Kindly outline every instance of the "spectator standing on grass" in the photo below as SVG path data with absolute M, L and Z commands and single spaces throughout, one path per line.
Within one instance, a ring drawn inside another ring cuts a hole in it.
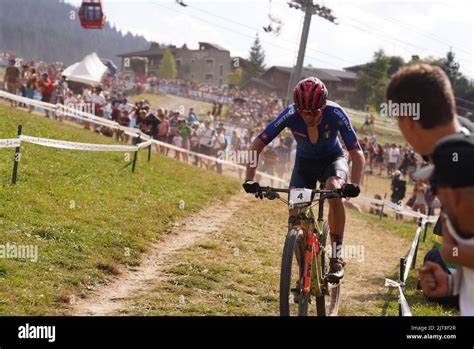
M 31 68 L 29 77 L 26 83 L 27 98 L 32 99 L 34 99 L 35 94 L 38 87 L 38 76 L 35 68 Z M 29 105 L 29 113 L 33 112 L 34 108 L 34 106 L 33 105 Z
M 82 97 L 84 105 L 84 111 L 90 113 L 94 113 L 94 109 L 93 111 L 91 107 L 92 99 L 92 92 L 95 86 L 91 85 L 86 85 L 83 90 Z M 85 129 L 89 129 L 89 122 L 85 121 L 83 124 Z
M 200 125 L 198 121 L 197 121 L 193 123 L 192 128 L 190 135 L 190 148 L 192 152 L 199 153 L 200 151 Z M 197 156 L 195 156 L 194 163 L 195 167 L 200 165 L 200 158 Z
M 183 140 L 182 147 L 182 148 L 186 150 L 190 150 L 190 135 L 192 130 L 190 126 L 188 125 L 186 120 L 182 120 L 180 124 L 179 132 Z M 183 152 L 183 160 L 186 164 L 188 161 L 188 156 L 187 152 Z
M 94 86 L 92 85 L 86 85 L 84 89 L 83 90 L 82 96 L 83 96 L 84 103 L 91 103 L 92 92 L 94 88 Z
M 204 128 L 201 133 L 200 144 L 200 149 L 201 153 L 208 156 L 212 156 L 215 134 L 215 130 L 211 127 L 211 123 L 207 118 L 204 122 Z M 207 161 L 203 163 L 205 164 L 207 168 L 210 168 L 212 164 L 211 160 L 207 160 Z
M 93 102 L 94 108 L 94 113 L 96 116 L 103 117 L 103 109 L 106 103 L 106 99 L 100 86 L 97 86 L 91 95 L 90 100 L 92 104 Z
M 159 125 L 158 136 L 158 140 L 165 143 L 168 142 L 169 126 L 168 116 L 167 116 L 163 110 L 164 109 L 159 109 L 158 114 L 162 122 Z M 160 146 L 160 153 L 167 156 L 170 149 L 164 146 Z
M 171 117 L 169 120 L 169 136 L 168 143 L 172 144 L 174 142 L 172 141 L 174 137 L 179 130 L 179 112 L 173 112 Z
M 409 154 L 407 153 L 403 153 L 401 163 L 398 169 L 403 175 L 407 175 L 409 163 Z
M 26 98 L 27 94 L 26 83 L 29 77 L 30 73 L 29 67 L 27 64 L 23 64 L 25 65 L 22 65 L 22 69 L 20 74 L 19 87 L 20 92 L 22 97 Z M 27 105 L 23 102 L 18 105 L 21 107 L 27 107 Z
M 20 82 L 20 71 L 15 65 L 15 59 L 10 59 L 9 61 L 9 65 L 6 69 L 3 82 L 6 87 L 7 92 L 16 95 L 19 82 Z M 13 100 L 11 100 L 11 107 L 15 107 L 17 106 L 17 102 Z
M 392 176 L 393 172 L 395 171 L 398 160 L 400 153 L 400 151 L 398 147 L 394 144 L 392 144 L 388 152 L 388 159 L 387 174 L 389 177 Z
M 216 115 L 217 111 L 217 104 L 214 100 L 212 110 L 212 115 Z M 208 115 L 210 113 L 209 111 Z
M 189 125 L 193 125 L 195 121 L 196 122 L 197 121 L 197 117 L 195 113 L 194 112 L 193 108 L 190 108 L 189 113 L 187 120 Z
M 119 110 L 119 117 L 118 122 L 121 126 L 130 127 L 130 123 L 131 121 L 129 113 L 130 111 L 130 107 L 128 106 L 128 102 L 126 98 L 124 98 L 118 108 Z M 129 136 L 121 131 L 119 133 L 119 138 L 122 138 L 123 141 L 127 143 L 129 139 Z
M 176 147 L 178 148 L 182 148 L 183 142 L 183 140 L 180 134 L 179 130 L 177 130 L 172 140 L 172 144 Z M 180 160 L 180 151 L 176 150 L 175 151 L 175 158 L 176 160 Z
M 214 119 L 213 112 L 212 114 L 210 110 L 209 112 L 208 110 L 207 115 L 205 120 L 208 120 L 211 124 L 214 123 Z
M 237 130 L 234 129 L 232 132 L 231 143 L 231 149 L 232 151 L 236 151 L 240 149 L 240 145 L 241 139 L 238 135 Z
M 419 212 L 424 215 L 425 213 L 426 215 L 426 205 L 427 205 L 426 201 L 427 185 L 418 179 L 415 183 L 414 192 L 413 196 L 415 197 L 412 208 L 414 212 Z M 415 221 L 417 220 L 415 217 Z
M 67 95 L 68 89 L 68 84 L 67 80 L 65 76 L 61 76 L 61 79 L 58 84 L 58 91 L 59 103 L 64 104 L 64 101 Z
M 417 160 L 415 152 L 412 149 L 408 154 L 408 161 L 407 174 L 409 182 L 409 183 L 413 183 L 413 173 L 416 171 L 417 167 Z
M 46 103 L 50 103 L 51 101 L 52 95 L 54 88 L 53 83 L 50 79 L 48 73 L 43 73 L 42 75 L 42 79 L 40 80 L 39 85 L 41 93 L 41 101 Z M 49 118 L 49 112 L 46 108 L 45 111 L 45 116 Z
M 151 111 L 146 115 L 144 122 L 144 127 L 145 133 L 149 135 L 152 139 L 158 139 L 159 127 L 162 121 L 161 120 L 158 115 Z M 159 149 L 158 145 L 156 145 L 157 151 L 159 151 Z
M 392 178 L 391 185 L 392 194 L 391 195 L 391 202 L 400 205 L 400 204 L 404 198 L 406 193 L 406 182 L 402 177 L 402 172 L 398 170 L 396 170 Z M 396 213 L 396 220 L 401 220 L 403 219 L 403 215 Z
M 378 176 L 382 175 L 383 166 L 384 158 L 384 152 L 383 148 L 380 144 L 376 144 L 375 147 L 375 169 L 379 168 L 378 169 L 379 171 Z
M 225 151 L 227 146 L 227 142 L 225 138 L 225 130 L 222 124 L 219 124 L 219 126 L 216 130 L 216 132 L 213 149 L 213 155 L 220 159 L 224 159 L 225 157 Z M 216 172 L 220 174 L 222 173 L 222 165 L 221 163 L 216 161 L 215 168 L 216 166 Z

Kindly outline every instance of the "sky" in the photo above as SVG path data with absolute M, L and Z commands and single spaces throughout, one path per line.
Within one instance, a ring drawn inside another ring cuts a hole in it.
M 313 2 L 331 8 L 339 24 L 335 24 L 315 15 L 312 20 L 304 64 L 316 67 L 338 69 L 370 61 L 375 50 L 382 49 L 388 54 L 401 56 L 408 61 L 412 55 L 442 57 L 452 48 L 464 74 L 474 80 L 474 1 L 468 0 L 424 1 L 419 0 L 397 1 L 313 0 Z M 303 20 L 303 12 L 289 7 L 286 0 L 184 0 L 188 7 L 179 6 L 174 0 L 102 0 L 107 19 L 121 30 L 143 35 L 149 40 L 180 46 L 185 44 L 190 48 L 198 48 L 198 41 L 213 42 L 230 50 L 232 56 L 248 57 L 248 52 L 258 32 L 266 56 L 265 62 L 267 67 L 275 65 L 293 66 L 296 61 Z M 262 28 L 270 23 L 268 14 L 279 18 L 284 22 L 280 36 L 265 33 Z M 75 5 L 79 5 L 81 0 L 66 0 Z

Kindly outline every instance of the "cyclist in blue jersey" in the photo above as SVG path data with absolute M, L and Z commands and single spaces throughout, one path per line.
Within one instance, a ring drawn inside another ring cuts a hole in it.
M 265 147 L 285 128 L 289 128 L 295 138 L 297 145 L 296 158 L 290 182 L 290 188 L 306 188 L 315 189 L 318 181 L 328 189 L 344 188 L 348 196 L 357 196 L 360 192 L 359 183 L 361 179 L 365 161 L 356 134 L 346 113 L 338 104 L 327 100 L 328 93 L 324 84 L 317 78 L 312 77 L 301 80 L 295 87 L 293 96 L 294 102 L 282 111 L 280 115 L 267 126 L 255 139 L 250 147 L 250 151 L 254 151 L 259 155 Z M 343 277 L 345 264 L 341 256 L 334 253 L 340 250 L 342 245 L 345 225 L 345 209 L 341 198 L 329 199 L 329 207 L 328 220 L 333 251 L 333 256 L 330 260 L 329 276 L 336 282 Z M 254 181 L 256 170 L 256 166 L 247 165 L 246 180 L 243 186 L 246 192 L 253 193 L 261 197 L 260 185 Z M 349 168 L 347 160 L 344 156 L 338 135 L 340 135 L 352 160 L 351 183 L 348 183 L 348 174 Z M 297 223 L 296 210 L 289 210 L 289 221 L 290 227 Z

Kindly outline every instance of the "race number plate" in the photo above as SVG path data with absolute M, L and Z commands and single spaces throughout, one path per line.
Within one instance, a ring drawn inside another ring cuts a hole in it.
M 307 206 L 307 205 L 311 203 L 312 190 L 311 189 L 303 188 L 298 188 L 296 189 L 291 189 L 290 192 L 288 205 L 290 209 Z

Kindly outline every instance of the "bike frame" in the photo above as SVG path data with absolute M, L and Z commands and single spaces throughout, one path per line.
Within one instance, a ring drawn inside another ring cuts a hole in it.
M 316 220 L 314 218 L 314 214 L 312 209 L 312 205 L 298 209 L 298 216 L 300 219 L 300 223 L 293 225 L 302 229 L 306 243 L 306 249 L 304 258 L 303 281 L 303 294 L 307 294 L 310 293 L 315 296 L 323 295 L 326 291 L 324 280 L 322 280 L 322 269 L 320 261 L 321 245 L 320 247 L 319 240 L 322 236 L 324 220 L 324 201 L 326 198 L 320 193 L 320 198 L 316 200 L 319 204 L 318 209 L 318 216 Z

